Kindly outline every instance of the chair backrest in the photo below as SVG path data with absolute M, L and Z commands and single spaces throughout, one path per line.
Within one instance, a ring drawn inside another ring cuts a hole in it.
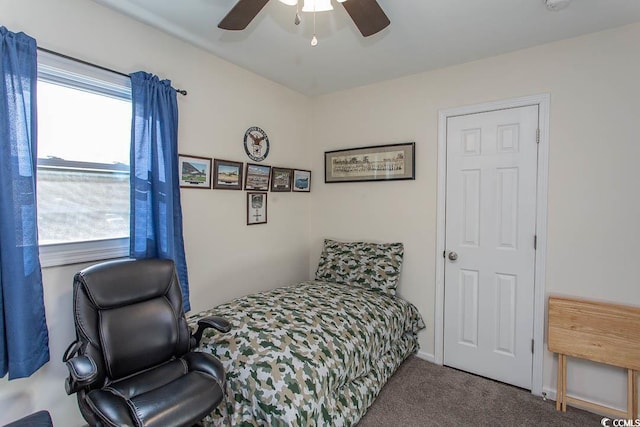
M 78 340 L 83 344 L 79 353 L 89 355 L 96 362 L 99 378 L 94 387 L 102 387 L 105 381 L 114 381 L 158 365 L 185 354 L 189 350 L 190 335 L 182 306 L 182 295 L 173 260 L 146 259 L 142 260 L 123 260 L 107 262 L 92 266 L 77 273 L 74 278 L 74 318 Z

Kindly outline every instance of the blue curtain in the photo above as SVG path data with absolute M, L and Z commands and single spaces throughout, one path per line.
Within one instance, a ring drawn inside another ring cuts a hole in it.
M 131 207 L 130 256 L 137 259 L 144 258 L 158 258 L 173 259 L 176 265 L 183 295 L 183 303 L 185 311 L 190 311 L 188 276 L 184 247 L 179 181 L 177 141 L 178 115 L 176 92 L 168 80 L 159 80 L 158 77 L 144 72 L 131 73 L 133 113 L 131 159 Z
M 48 338 L 43 297 L 42 279 L 38 248 L 36 201 L 37 130 L 36 115 L 37 53 L 35 40 L 23 33 L 13 33 L 0 26 L 0 259 L 0 376 L 4 377 L 8 373 L 10 379 L 28 377 L 49 360 Z

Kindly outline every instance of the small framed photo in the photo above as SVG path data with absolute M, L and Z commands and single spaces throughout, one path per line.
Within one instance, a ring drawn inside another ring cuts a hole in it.
M 252 225 L 263 224 L 267 223 L 267 193 L 251 192 L 247 192 L 247 225 Z
M 178 160 L 178 165 L 180 173 L 180 188 L 192 188 L 211 189 L 211 168 L 212 160 L 211 158 L 179 154 Z
M 246 167 L 245 182 L 245 190 L 268 191 L 269 187 L 271 168 L 270 166 L 255 164 L 247 163 Z
M 293 175 L 293 186 L 292 191 L 297 192 L 310 192 L 311 176 L 311 171 L 305 170 L 299 170 L 295 169 Z
M 243 166 L 245 165 L 241 162 L 237 162 L 217 159 L 214 159 L 214 169 L 213 174 L 214 178 L 213 183 L 213 189 L 242 190 Z
M 272 167 L 271 174 L 271 192 L 291 192 L 291 187 L 293 176 L 293 170 L 286 168 Z

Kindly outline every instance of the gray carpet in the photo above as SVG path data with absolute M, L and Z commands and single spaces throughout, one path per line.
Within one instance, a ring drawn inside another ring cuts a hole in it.
M 420 426 L 564 426 L 596 427 L 601 425 L 601 416 L 571 407 L 564 413 L 555 410 L 555 401 L 545 401 L 525 390 L 449 368 L 432 364 L 411 355 L 399 368 L 382 390 L 379 396 L 359 423 L 357 427 Z

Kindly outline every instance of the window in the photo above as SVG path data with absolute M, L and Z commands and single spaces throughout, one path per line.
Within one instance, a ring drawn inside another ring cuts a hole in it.
M 131 131 L 131 94 L 129 78 L 75 61 L 40 52 L 38 62 L 38 163 L 37 188 L 39 240 L 42 266 L 50 266 L 117 257 L 128 255 L 129 219 L 129 158 Z

